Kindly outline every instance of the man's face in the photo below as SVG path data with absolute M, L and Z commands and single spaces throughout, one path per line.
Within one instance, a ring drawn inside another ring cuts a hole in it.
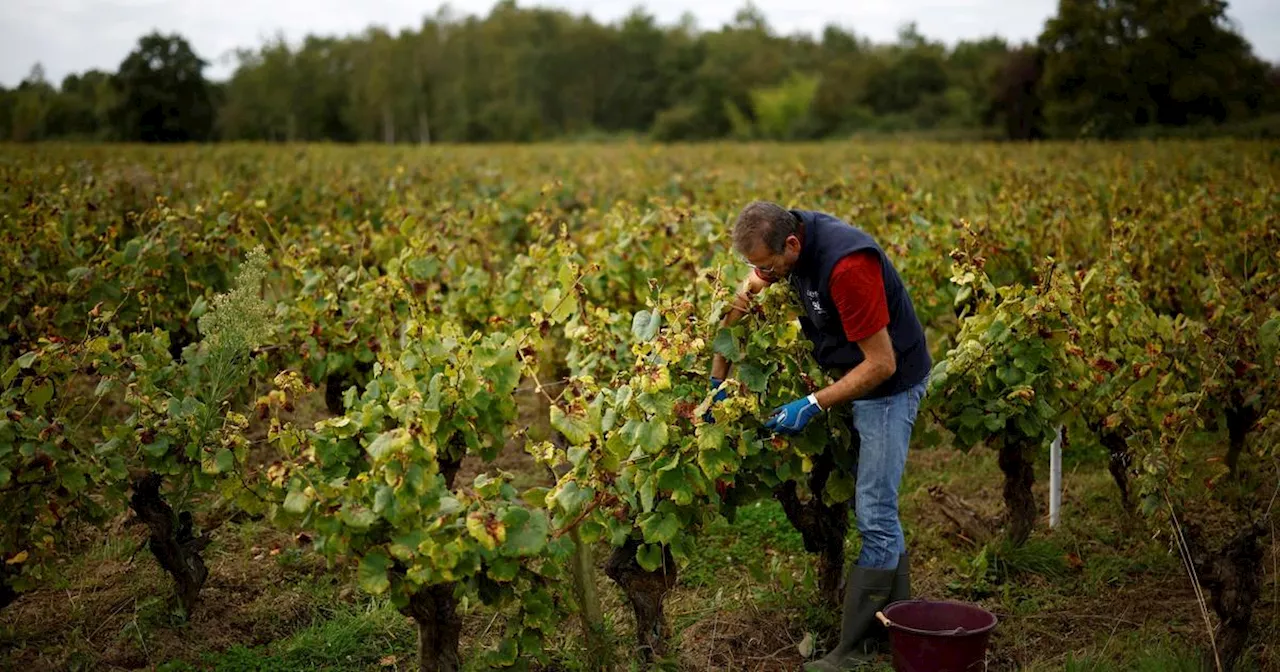
M 800 250 L 800 241 L 795 235 L 787 237 L 782 253 L 774 253 L 764 242 L 757 242 L 755 246 L 746 256 L 747 263 L 765 280 L 774 281 L 788 277 L 792 271 L 798 258 Z

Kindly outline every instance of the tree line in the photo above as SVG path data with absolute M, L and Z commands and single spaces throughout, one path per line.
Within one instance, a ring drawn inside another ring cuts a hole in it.
M 485 17 L 455 15 L 445 9 L 396 34 L 375 27 L 347 37 L 309 36 L 295 46 L 280 38 L 237 52 L 237 68 L 227 81 L 209 81 L 203 72 L 208 65 L 180 35 L 147 34 L 113 74 L 97 70 L 68 76 L 54 87 L 38 64 L 16 89 L 0 88 L 0 140 L 84 139 L 126 141 L 522 142 L 557 139 L 644 136 L 663 142 L 722 138 L 792 140 L 902 131 L 1012 138 L 1111 138 L 1166 133 L 1280 135 L 1280 68 L 1259 58 L 1226 18 L 1227 2 L 1212 0 L 1063 0 L 1034 43 L 1014 44 L 997 37 L 945 45 L 906 25 L 893 43 L 879 44 L 834 25 L 817 35 L 780 35 L 751 3 L 718 30 L 700 31 L 690 17 L 666 27 L 641 8 L 608 25 L 556 9 L 524 8 L 503 0 Z

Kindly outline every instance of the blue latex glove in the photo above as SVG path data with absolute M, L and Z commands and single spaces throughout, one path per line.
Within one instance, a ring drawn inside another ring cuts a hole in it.
M 727 389 L 719 389 L 712 398 L 712 402 L 709 406 L 703 417 L 704 421 L 708 423 L 714 423 L 714 418 L 709 407 L 717 402 L 722 401 L 727 398 Z M 710 385 L 712 389 L 718 388 L 723 383 L 723 379 L 718 378 L 714 376 L 710 378 Z
M 771 418 L 765 423 L 764 428 L 785 435 L 794 435 L 800 433 L 812 419 L 823 410 L 818 403 L 815 394 L 807 397 L 798 399 L 775 410 Z

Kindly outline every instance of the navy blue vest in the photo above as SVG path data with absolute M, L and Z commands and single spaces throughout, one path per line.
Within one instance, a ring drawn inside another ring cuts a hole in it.
M 804 333 L 813 343 L 813 356 L 822 367 L 841 375 L 863 361 L 864 356 L 857 344 L 848 341 L 829 290 L 830 275 L 837 262 L 849 254 L 863 250 L 874 250 L 880 259 L 889 316 L 888 332 L 896 355 L 896 372 L 864 398 L 879 398 L 899 393 L 926 379 L 932 364 L 923 330 L 902 280 L 880 246 L 865 232 L 839 219 L 820 212 L 791 210 L 803 224 L 803 241 L 800 255 L 790 277 L 805 314 L 799 319 Z

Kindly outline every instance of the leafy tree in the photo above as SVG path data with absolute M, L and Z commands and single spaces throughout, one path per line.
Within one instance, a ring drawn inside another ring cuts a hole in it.
M 14 93 L 13 109 L 11 115 L 10 138 L 16 141 L 31 141 L 44 139 L 46 135 L 48 114 L 56 92 L 45 79 L 43 66 L 37 62 Z
M 227 86 L 227 102 L 220 108 L 218 122 L 219 129 L 225 136 L 261 140 L 297 140 L 300 135 L 298 112 L 299 95 L 305 95 L 298 83 L 300 72 L 295 65 L 295 57 L 282 35 L 278 35 L 256 52 L 242 49 L 238 54 L 240 64 Z
M 110 139 L 110 113 L 116 102 L 117 98 L 110 73 L 97 70 L 91 70 L 81 75 L 72 74 L 64 78 L 59 94 L 55 98 L 49 114 L 49 131 L 51 135 L 93 139 Z
M 166 141 L 207 139 L 213 135 L 225 140 L 381 142 L 519 142 L 606 133 L 645 133 L 660 141 L 758 137 L 807 138 L 864 130 L 1001 127 L 1010 138 L 1077 135 L 1118 136 L 1145 125 L 1166 126 L 1233 124 L 1280 108 L 1276 71 L 1250 54 L 1248 45 L 1226 25 L 1220 1 L 1179 0 L 1168 7 L 1153 0 L 1064 0 L 1035 49 L 1013 49 L 999 36 L 961 42 L 951 47 L 925 37 L 912 23 L 890 44 L 873 44 L 849 30 L 830 24 L 817 35 L 778 35 L 759 8 L 748 2 L 722 27 L 701 30 L 690 15 L 667 27 L 640 8 L 611 25 L 558 9 L 520 7 L 506 0 L 482 16 L 462 16 L 444 7 L 414 27 L 394 33 L 374 26 L 340 38 L 310 36 L 294 45 L 277 36 L 238 52 L 237 70 L 224 84 L 202 81 L 203 64 L 177 36 L 148 35 L 106 87 L 103 73 L 72 75 L 60 89 L 33 78 L 18 91 L 0 92 L 0 135 L 21 141 L 60 137 Z M 791 91 L 793 72 L 817 81 L 803 124 L 762 130 L 761 91 Z
M 917 33 L 914 26 L 910 26 L 901 33 L 898 44 L 888 49 L 884 58 L 874 65 L 868 78 L 864 98 L 865 104 L 876 113 L 882 115 L 909 113 L 919 107 L 928 97 L 941 95 L 949 85 L 945 59 L 945 47 L 939 43 L 931 43 Z
M 1038 42 L 1045 53 L 1043 88 L 1046 120 L 1055 135 L 1115 137 L 1134 127 L 1152 124 L 1178 125 L 1238 119 L 1259 110 L 1265 94 L 1266 67 L 1252 53 L 1248 43 L 1228 26 L 1225 14 L 1227 3 L 1220 0 L 1175 0 L 1167 2 L 1148 0 L 1060 0 L 1058 14 L 1048 22 Z
M 16 95 L 17 94 L 0 85 L 0 140 L 8 139 L 12 124 Z
M 653 16 L 637 9 L 623 20 L 613 36 L 608 66 L 615 76 L 606 81 L 602 93 L 600 126 L 608 130 L 641 129 L 649 128 L 660 110 L 666 107 L 670 95 L 671 73 L 663 71 L 666 47 L 673 40 L 656 24 Z
M 120 99 L 113 118 L 122 139 L 150 142 L 181 142 L 206 140 L 210 137 L 213 121 L 213 108 L 210 88 L 202 73 L 207 63 L 195 54 L 186 40 L 177 34 L 167 36 L 154 32 L 141 38 L 136 49 L 123 60 L 116 78 Z
M 760 135 L 766 138 L 780 140 L 796 139 L 807 134 L 812 127 L 810 114 L 818 87 L 818 78 L 795 73 L 779 86 L 751 90 L 752 105 Z
M 1009 53 L 997 72 L 993 76 L 990 83 L 990 100 L 983 117 L 987 124 L 996 123 L 1002 125 L 1008 138 L 1018 140 L 1029 140 L 1043 137 L 1043 104 L 1038 91 L 1038 85 L 1042 75 L 1044 55 L 1038 48 L 1025 46 Z
M 949 112 L 948 124 L 961 127 L 974 127 L 990 124 L 986 111 L 990 105 L 988 92 L 992 81 L 1005 63 L 1010 52 L 1008 44 L 1002 38 L 992 37 L 975 41 L 960 41 L 947 56 L 947 65 L 949 86 L 943 95 Z

